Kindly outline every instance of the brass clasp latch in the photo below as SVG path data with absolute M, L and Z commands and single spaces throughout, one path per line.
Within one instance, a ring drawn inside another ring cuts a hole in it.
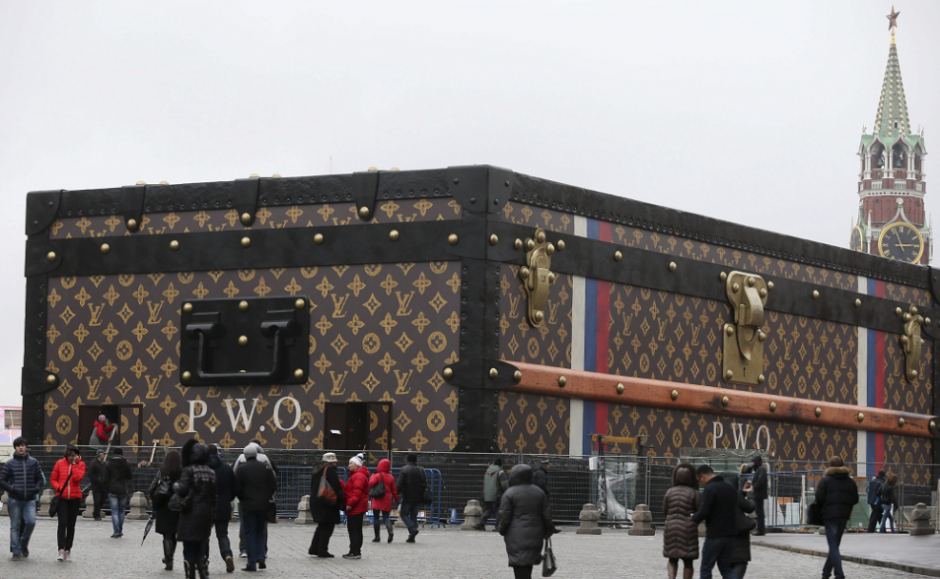
M 769 290 L 768 285 L 761 276 L 749 273 L 736 271 L 728 274 L 726 281 L 726 291 L 734 313 L 734 324 L 724 325 L 723 376 L 724 382 L 754 386 L 764 383 L 763 366 L 763 345 L 766 335 L 762 330 L 764 319 L 764 311 Z
M 551 256 L 555 250 L 554 245 L 546 241 L 546 234 L 544 230 L 538 228 L 532 238 L 525 241 L 526 255 L 526 265 L 520 269 L 519 273 L 527 299 L 528 320 L 531 326 L 540 327 L 544 322 L 550 284 L 555 280 L 556 275 L 550 271 L 551 263 Z
M 900 340 L 905 358 L 905 375 L 908 381 L 913 383 L 918 379 L 923 341 L 921 335 L 921 328 L 924 322 L 923 316 L 919 315 L 917 307 L 911 304 L 909 312 L 903 314 L 904 325 L 902 334 Z

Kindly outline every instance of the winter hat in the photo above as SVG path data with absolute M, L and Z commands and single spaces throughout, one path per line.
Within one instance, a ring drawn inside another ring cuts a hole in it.
M 102 413 L 103 414 L 99 414 L 98 419 L 99 422 L 103 422 L 106 421 L 106 416 Z
M 123 448 L 119 447 L 115 447 L 112 452 L 116 455 L 121 456 L 123 456 Z
M 258 453 L 257 446 L 253 443 L 249 443 L 244 449 L 244 454 L 246 459 L 250 459 L 257 458 Z
M 107 454 L 104 448 L 98 448 L 96 451 L 96 456 L 105 455 Z
M 359 467 L 363 466 L 364 461 L 360 457 L 363 455 L 359 454 L 350 459 L 350 463 L 355 465 Z
M 752 463 L 757 467 L 761 466 L 763 461 L 762 462 L 762 457 L 759 455 L 755 455 L 751 460 Z
M 63 454 L 67 454 L 70 450 L 71 451 L 75 453 L 80 457 L 81 457 L 81 452 L 79 448 L 74 445 L 70 444 L 67 444 L 65 449 L 65 453 Z
M 324 462 L 331 463 L 335 463 L 337 462 L 337 458 L 335 454 L 336 453 L 328 452 L 323 455 L 322 460 Z

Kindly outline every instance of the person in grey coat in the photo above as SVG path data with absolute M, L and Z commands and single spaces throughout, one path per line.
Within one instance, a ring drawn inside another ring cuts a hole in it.
M 508 563 L 513 569 L 516 579 L 531 579 L 533 566 L 541 563 L 543 540 L 551 536 L 554 530 L 551 509 L 548 499 L 544 492 L 532 483 L 532 468 L 524 463 L 513 467 L 509 476 L 509 489 L 503 494 L 499 511 L 499 532 L 504 537 L 508 558 Z

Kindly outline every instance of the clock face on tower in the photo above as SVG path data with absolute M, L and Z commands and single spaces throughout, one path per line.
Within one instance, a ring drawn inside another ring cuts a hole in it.
M 853 251 L 864 251 L 863 247 L 863 243 L 862 232 L 861 228 L 856 226 L 852 231 L 850 247 Z
M 882 231 L 878 241 L 879 252 L 881 256 L 916 264 L 920 259 L 924 250 L 924 242 L 922 237 L 915 227 L 905 222 L 895 222 L 885 227 Z

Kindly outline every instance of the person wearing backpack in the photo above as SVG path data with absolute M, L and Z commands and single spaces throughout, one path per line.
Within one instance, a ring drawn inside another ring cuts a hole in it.
M 394 503 L 400 501 L 394 477 L 390 474 L 391 462 L 387 459 L 383 459 L 378 463 L 377 472 L 369 479 L 369 493 L 373 515 L 375 537 L 372 542 L 380 542 L 380 517 L 388 532 L 388 543 L 392 543 L 394 535 L 393 523 L 390 519 L 390 512 Z
M 181 455 L 183 467 L 179 479 L 173 486 L 174 494 L 178 497 L 176 501 L 180 507 L 180 516 L 176 537 L 177 541 L 183 543 L 184 563 L 187 579 L 195 579 L 198 572 L 199 579 L 209 579 L 208 562 L 204 555 L 208 550 L 208 545 L 215 516 L 217 495 L 214 471 L 208 466 L 209 454 L 207 445 L 192 438 L 183 445 Z
M 890 519 L 891 527 L 891 533 L 895 532 L 893 512 L 897 509 L 896 486 L 899 480 L 897 475 L 892 473 L 887 476 L 887 482 L 882 488 L 880 496 L 880 501 L 883 508 L 883 516 L 881 524 L 880 533 L 886 533 L 887 523 Z
M 177 544 L 176 536 L 180 513 L 169 509 L 168 503 L 173 493 L 173 485 L 179 480 L 182 468 L 181 454 L 176 450 L 169 450 L 157 475 L 152 483 L 148 493 L 152 502 L 156 524 L 156 532 L 163 536 L 163 544 L 165 569 L 169 571 L 173 569 L 173 560 Z
M 78 448 L 73 445 L 67 444 L 64 457 L 57 461 L 52 472 L 50 482 L 58 498 L 57 514 L 58 522 L 57 534 L 58 550 L 57 561 L 72 561 L 70 552 L 72 547 L 74 537 L 76 520 L 81 506 L 82 492 L 80 483 L 84 476 L 86 468 Z

